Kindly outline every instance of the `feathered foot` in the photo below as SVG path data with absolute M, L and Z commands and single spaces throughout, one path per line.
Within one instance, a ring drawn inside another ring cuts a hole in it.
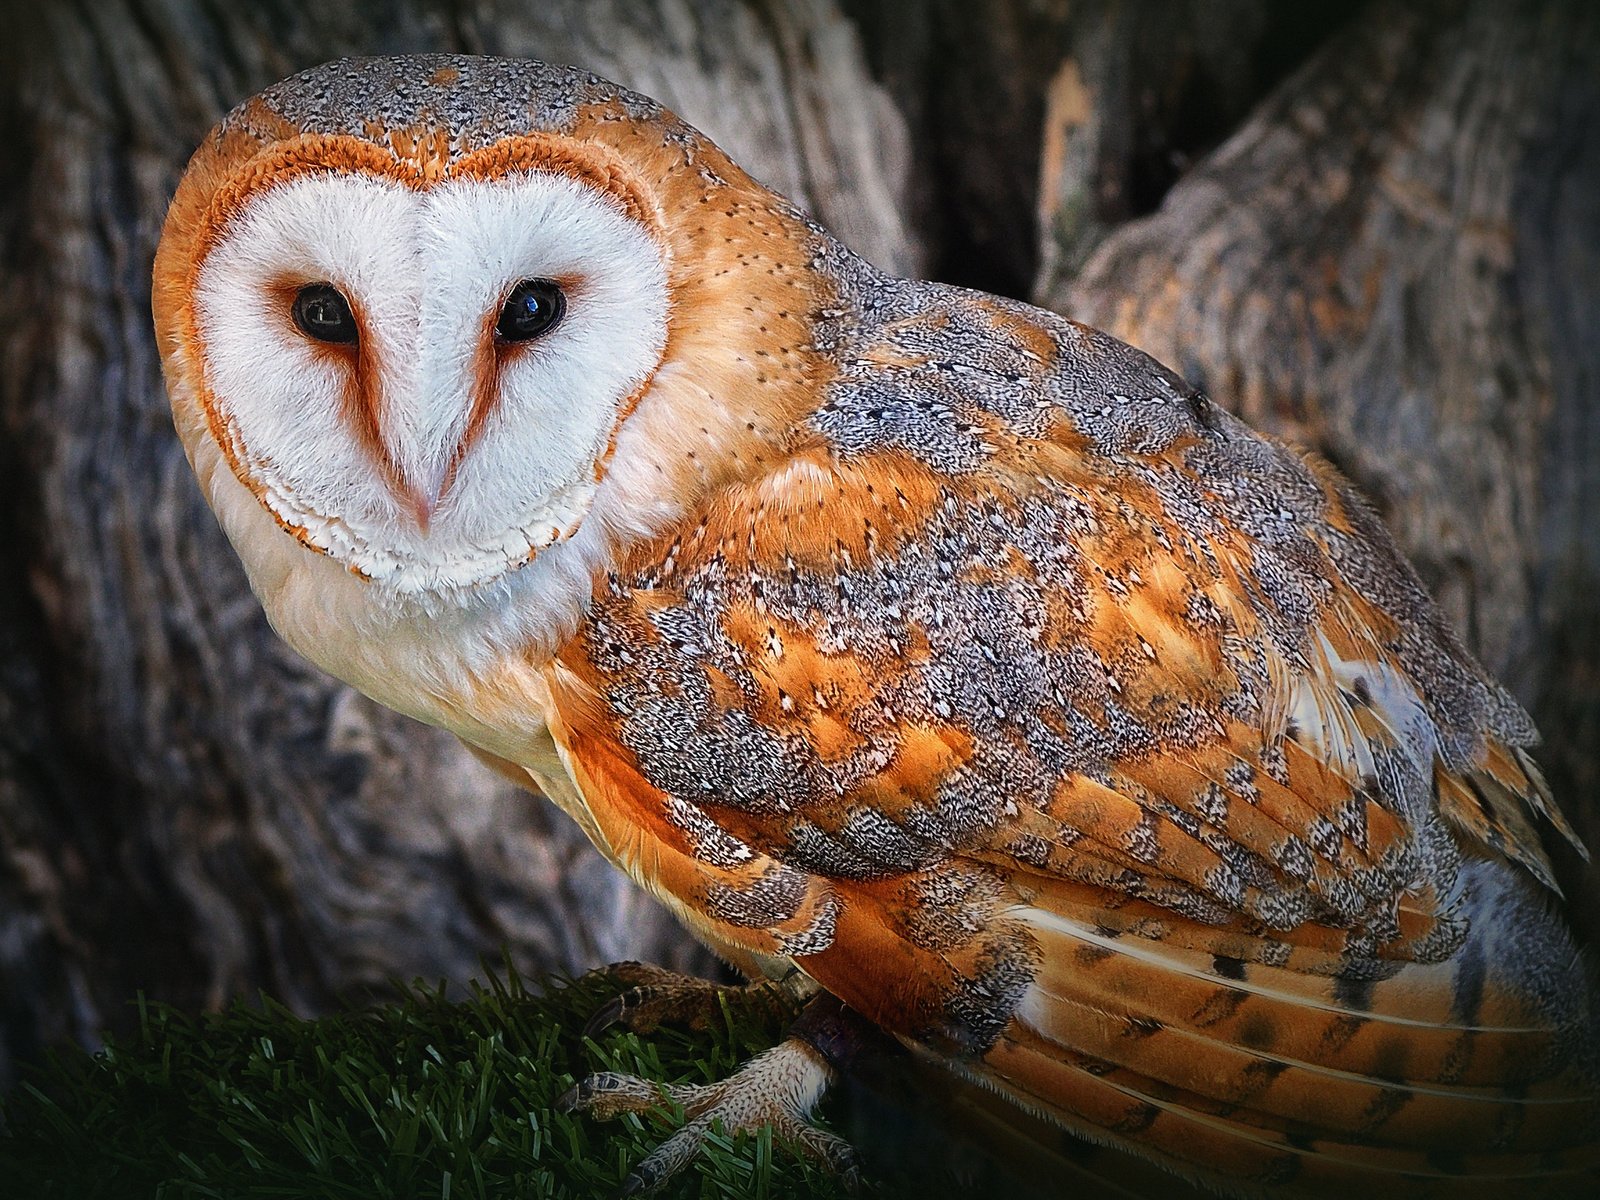
M 834 1070 L 817 1050 L 800 1038 L 791 1038 L 749 1060 L 728 1079 L 709 1085 L 661 1084 L 630 1075 L 604 1071 L 586 1077 L 556 1102 L 561 1109 L 585 1111 L 601 1119 L 659 1109 L 665 1104 L 681 1106 L 688 1122 L 634 1167 L 619 1189 L 619 1197 L 651 1192 L 689 1164 L 700 1150 L 708 1132 L 717 1124 L 730 1135 L 770 1126 L 777 1138 L 832 1170 L 853 1190 L 859 1178 L 855 1152 L 848 1142 L 811 1124 L 808 1116 L 834 1079 Z
M 683 1108 L 687 1123 L 632 1169 L 617 1194 L 627 1196 L 653 1191 L 692 1161 L 714 1124 L 730 1135 L 770 1127 L 779 1140 L 822 1164 L 853 1190 L 859 1180 L 855 1151 L 846 1141 L 811 1124 L 809 1115 L 835 1078 L 835 1066 L 849 1059 L 847 1051 L 861 1040 L 854 1033 L 859 1022 L 830 996 L 820 995 L 804 1007 L 785 1041 L 749 1060 L 727 1079 L 710 1085 L 664 1084 L 617 1072 L 599 1072 L 583 1079 L 556 1102 L 565 1111 L 584 1111 L 601 1119 L 675 1106 Z M 632 986 L 597 1012 L 585 1028 L 586 1037 L 618 1023 L 636 1032 L 646 1032 L 668 1022 L 705 1030 L 719 1017 L 724 999 L 780 1006 L 776 1011 L 793 1012 L 799 998 L 817 993 L 816 986 L 798 972 L 783 980 L 728 988 L 633 962 L 604 969 L 609 979 Z
M 582 1031 L 584 1037 L 594 1037 L 615 1025 L 640 1034 L 651 1033 L 666 1024 L 704 1032 L 721 1025 L 724 1002 L 738 1011 L 758 1012 L 773 1018 L 792 1017 L 818 989 L 816 985 L 796 969 L 781 981 L 763 980 L 744 985 L 723 985 L 639 962 L 624 962 L 597 969 L 585 976 L 585 980 L 596 977 L 626 988 L 595 1011 Z

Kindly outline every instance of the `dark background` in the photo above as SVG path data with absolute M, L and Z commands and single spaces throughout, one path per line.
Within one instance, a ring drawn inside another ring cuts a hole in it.
M 659 98 L 880 265 L 1035 300 L 1142 345 L 1255 423 L 1325 454 L 1367 491 L 1479 654 L 1535 712 L 1555 790 L 1595 840 L 1600 752 L 1600 316 L 1600 4 L 1456 0 L 1381 3 L 758 0 L 370 0 L 340 4 L 262 0 L 6 0 L 0 8 L 0 1086 L 44 1044 L 126 1025 L 136 990 L 198 1009 L 261 989 L 308 1013 L 411 976 L 462 981 L 505 948 L 521 970 L 577 969 L 626 956 L 709 970 L 708 956 L 597 857 L 553 807 L 499 783 L 443 735 L 393 716 L 313 670 L 274 640 L 191 477 L 170 426 L 150 325 L 148 279 L 165 206 L 191 149 L 226 108 L 283 75 L 340 54 L 456 50 L 572 61 Z

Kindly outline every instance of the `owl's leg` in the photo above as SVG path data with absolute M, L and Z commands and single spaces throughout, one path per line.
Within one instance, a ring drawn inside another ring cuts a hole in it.
M 740 1012 L 753 1012 L 776 1019 L 795 1015 L 803 1002 L 818 992 L 815 983 L 796 969 L 780 980 L 761 980 L 745 985 L 719 984 L 647 964 L 625 961 L 589 972 L 584 981 L 597 977 L 626 988 L 591 1014 L 582 1035 L 593 1038 L 614 1025 L 642 1035 L 668 1024 L 703 1032 L 721 1024 L 724 1002 Z
M 618 1195 L 627 1196 L 652 1191 L 691 1162 L 715 1124 L 731 1135 L 769 1126 L 780 1141 L 820 1162 L 853 1189 L 859 1179 L 855 1151 L 845 1140 L 810 1123 L 810 1114 L 836 1077 L 836 1069 L 859 1041 L 854 1032 L 859 1021 L 830 996 L 820 995 L 807 1006 L 783 1042 L 747 1061 L 729 1078 L 710 1085 L 662 1084 L 620 1073 L 604 1072 L 588 1076 L 557 1101 L 561 1109 L 586 1111 L 603 1120 L 631 1112 L 650 1112 L 668 1104 L 682 1107 L 687 1123 L 632 1169 Z

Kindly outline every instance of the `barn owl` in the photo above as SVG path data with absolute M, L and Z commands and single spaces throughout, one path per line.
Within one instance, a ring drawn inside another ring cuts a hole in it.
M 839 1065 L 820 1029 L 865 1019 L 916 1053 L 1069 1130 L 1126 1148 L 1227 1193 L 1574 1189 L 1594 1180 L 1600 990 L 1564 910 L 1550 848 L 1575 840 L 1527 752 L 1537 737 L 1526 715 L 1468 654 L 1370 509 L 1330 467 L 1255 433 L 1148 357 L 1104 334 L 1013 300 L 882 274 L 658 104 L 588 74 L 525 61 L 426 56 L 332 62 L 271 87 L 230 113 L 198 149 L 173 200 L 154 267 L 155 320 L 176 426 L 201 486 L 278 634 L 310 661 L 394 710 L 451 731 L 498 771 L 554 799 L 610 859 L 737 969 L 812 997 L 792 1036 L 718 1085 L 672 1092 L 695 1120 L 636 1169 L 629 1187 L 651 1186 L 690 1157 L 706 1124 L 773 1125 L 802 1147 L 842 1163 L 842 1147 L 806 1121 Z M 660 1103 L 655 1086 L 609 1074 L 579 1085 L 572 1103 L 603 1115 Z

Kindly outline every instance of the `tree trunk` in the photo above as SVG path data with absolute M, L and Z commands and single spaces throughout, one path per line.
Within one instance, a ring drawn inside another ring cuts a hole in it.
M 462 980 L 503 947 L 528 972 L 634 956 L 704 970 L 708 956 L 595 855 L 551 807 L 499 783 L 445 736 L 393 716 L 317 673 L 276 642 L 194 484 L 170 427 L 150 328 L 147 280 L 161 217 L 188 153 L 223 110 L 275 79 L 338 54 L 460 50 L 572 61 L 659 98 L 880 265 L 1037 298 L 1147 348 L 1254 422 L 1321 450 L 1367 488 L 1480 652 L 1536 708 L 1559 791 L 1593 819 L 1600 729 L 1600 526 L 1583 512 L 1600 479 L 1600 161 L 1596 14 L 1584 3 L 1317 4 L 907 0 L 377 0 L 307 7 L 288 0 L 77 0 L 5 16 L 0 89 L 0 691 L 0 1085 L 10 1057 L 122 1023 L 136 989 L 195 1008 L 260 988 L 305 1012 L 411 975 Z

